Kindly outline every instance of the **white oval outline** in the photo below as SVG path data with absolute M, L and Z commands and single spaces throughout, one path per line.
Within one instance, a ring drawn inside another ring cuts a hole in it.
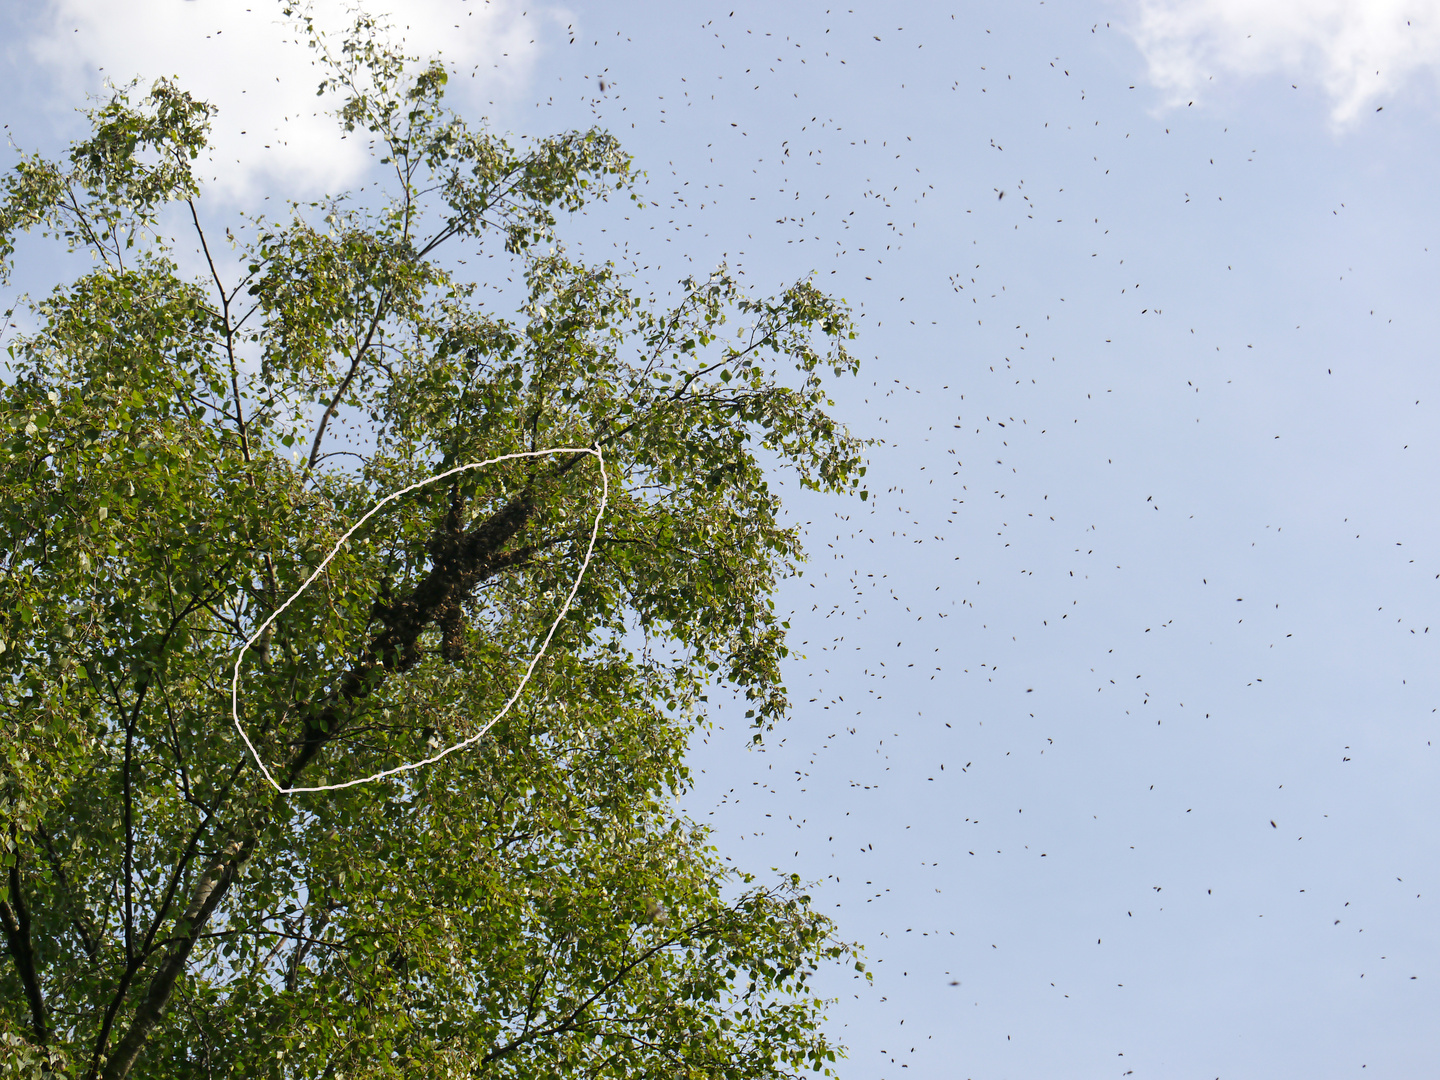
M 567 614 L 590 563 L 608 501 L 608 481 L 603 454 L 598 447 L 557 447 L 545 450 L 514 453 L 461 465 L 403 488 L 381 499 L 336 542 L 331 551 L 299 588 L 267 618 L 238 651 L 232 675 L 232 720 L 254 761 L 268 783 L 281 795 L 338 790 L 376 781 L 434 763 L 456 751 L 472 745 L 508 713 L 523 691 L 540 660 L 545 654 L 558 627 Z M 388 503 L 424 486 L 460 473 L 515 459 L 550 456 L 562 453 L 583 453 L 597 457 L 602 483 L 602 493 L 585 556 L 568 595 L 539 649 L 529 662 L 526 672 L 512 694 L 499 711 L 475 733 L 430 757 L 342 783 L 311 786 L 281 787 L 261 759 L 238 717 L 238 686 L 241 663 L 246 652 L 265 631 L 316 579 L 345 544 L 351 535 Z

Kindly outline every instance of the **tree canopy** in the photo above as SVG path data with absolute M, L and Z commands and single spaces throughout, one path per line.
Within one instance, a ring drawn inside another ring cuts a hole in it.
M 577 261 L 560 242 L 566 220 L 594 200 L 637 197 L 635 165 L 604 130 L 508 141 L 447 107 L 445 67 L 405 56 L 365 17 L 336 46 L 311 30 L 346 130 L 372 147 L 385 187 L 292 205 L 281 218 L 213 213 L 200 200 L 211 108 L 169 81 L 118 89 L 90 110 L 91 133 L 58 161 L 27 153 L 3 179 L 0 256 L 9 275 L 22 231 L 46 234 L 86 260 L 82 271 L 32 304 L 34 330 L 12 337 L 0 399 L 0 915 L 9 955 L 0 980 L 1 1074 L 91 1077 L 785 1077 L 825 1068 L 837 1057 L 810 979 L 820 963 L 858 960 L 792 875 L 767 883 L 732 869 L 674 801 L 688 782 L 683 755 L 717 685 L 744 697 L 758 737 L 785 715 L 785 629 L 771 595 L 803 556 L 766 476 L 782 468 L 813 490 L 858 490 L 863 448 L 830 414 L 824 379 L 852 371 L 850 311 L 807 280 L 760 298 L 722 268 L 657 302 L 612 264 Z M 237 717 L 281 787 L 335 785 L 436 754 L 495 718 L 556 626 L 522 694 L 474 746 L 386 780 L 311 794 L 279 794 L 263 779 L 232 722 L 230 676 L 238 651 L 315 570 L 346 531 L 384 496 L 469 462 L 530 453 L 419 487 L 369 519 L 241 657 Z M 456 256 L 486 251 L 518 269 L 513 313 L 496 312 Z M 599 504 L 601 458 L 610 496 L 577 586 Z M 183 271 L 192 242 L 204 272 Z M 338 448 L 339 423 L 362 436 Z

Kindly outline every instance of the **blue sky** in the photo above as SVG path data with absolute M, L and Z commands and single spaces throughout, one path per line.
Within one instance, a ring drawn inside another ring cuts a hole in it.
M 593 258 L 625 256 L 657 286 L 726 259 L 760 290 L 810 274 L 861 312 L 862 378 L 836 385 L 836 411 L 874 446 L 869 503 L 791 495 L 813 557 L 780 599 L 794 613 L 793 720 L 756 753 L 724 707 L 693 757 L 699 783 L 684 803 L 739 866 L 800 872 L 872 962 L 872 987 L 835 972 L 828 983 L 851 1077 L 1416 1077 L 1440 1065 L 1435 740 L 1440 739 L 1440 538 L 1437 534 L 1437 93 L 1440 4 L 1425 2 L 994 4 L 491 4 L 428 0 L 406 6 L 413 43 L 476 73 L 457 90 L 499 127 L 533 134 L 601 122 L 619 134 L 647 173 L 651 208 L 577 222 L 577 244 Z M 53 145 L 100 74 L 182 74 L 223 105 L 217 197 L 237 202 L 352 183 L 359 173 L 314 120 L 310 70 L 260 4 L 67 1 L 5 12 L 9 126 L 22 146 Z

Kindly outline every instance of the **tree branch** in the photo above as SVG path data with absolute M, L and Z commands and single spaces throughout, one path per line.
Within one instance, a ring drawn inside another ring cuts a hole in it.
M 253 853 L 259 838 L 252 832 L 250 836 L 227 845 L 202 877 L 179 924 L 187 932 L 178 938 L 152 978 L 128 1031 L 116 1045 L 99 1075 L 106 1080 L 122 1080 L 129 1074 L 150 1032 L 159 1021 L 202 929 L 236 878 L 240 868 Z M 103 1038 L 97 1044 L 89 1075 L 95 1077 L 104 1044 Z
M 639 954 L 634 960 L 624 965 L 598 989 L 578 1005 L 562 1020 L 548 1027 L 523 1033 L 512 1041 L 487 1053 L 481 1061 L 486 1064 L 509 1055 L 526 1043 L 575 1029 L 584 1013 L 597 1001 L 623 982 L 630 972 L 654 956 L 674 946 L 692 940 L 707 937 L 719 932 L 717 927 L 706 928 L 707 919 L 694 924 L 682 934 L 664 940 Z
M 240 436 L 243 457 L 248 464 L 251 460 L 251 451 L 247 427 L 243 412 L 238 384 L 238 364 L 234 344 L 235 331 L 230 312 L 230 298 L 225 289 L 210 251 L 193 199 L 186 199 L 201 247 L 216 286 L 221 305 L 221 314 L 225 332 L 225 350 L 229 366 L 238 432 Z
M 53 874 L 63 890 L 69 894 L 70 901 L 80 912 L 72 916 L 72 924 L 89 959 L 93 962 L 98 959 L 98 938 L 86 924 L 94 918 L 75 894 L 70 882 L 69 877 L 48 833 L 41 824 L 37 829 L 37 834 L 42 842 Z
M 0 925 L 4 931 L 8 948 L 25 992 L 37 1044 L 44 1049 L 49 1043 L 49 1031 L 43 995 L 39 982 L 30 930 L 30 917 L 21 889 L 18 860 L 9 867 L 9 884 L 10 902 L 0 901 Z
M 156 906 L 155 913 L 138 953 L 142 961 L 150 955 L 155 936 L 168 914 L 181 879 L 195 854 L 199 840 L 226 799 L 230 790 L 243 768 L 243 759 L 233 767 L 229 777 L 217 793 L 202 819 L 193 829 L 181 858 L 172 869 L 170 878 L 161 900 Z
M 134 832 L 132 786 L 132 776 L 134 736 L 139 713 L 150 684 L 148 678 L 142 676 L 142 681 L 138 689 L 135 705 L 125 729 L 125 742 L 122 783 L 124 847 L 123 865 L 124 883 L 124 943 L 127 965 L 133 965 L 135 956 L 133 946 L 134 931 L 133 922 L 133 876 Z
M 319 421 L 306 467 L 306 474 L 312 471 L 320 455 L 320 449 L 329 419 L 334 415 L 340 402 L 347 391 L 369 350 L 385 310 L 388 299 L 388 291 L 384 291 L 378 299 L 364 339 L 357 347 L 348 372 L 340 384 Z

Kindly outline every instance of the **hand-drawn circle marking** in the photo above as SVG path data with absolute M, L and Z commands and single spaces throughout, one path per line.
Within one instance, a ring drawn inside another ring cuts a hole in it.
M 238 650 L 232 676 L 232 721 L 264 778 L 280 794 L 329 791 L 358 786 L 437 762 L 453 752 L 472 745 L 505 716 L 520 696 L 574 600 L 592 557 L 600 525 L 608 503 L 608 480 L 601 451 L 594 447 L 559 447 L 546 450 L 514 453 L 462 465 L 410 485 L 381 499 L 336 542 L 331 551 L 300 587 L 273 612 Z M 551 625 L 540 648 L 530 660 L 524 675 L 502 708 L 475 733 L 430 757 L 342 783 L 299 787 L 281 787 L 261 759 L 238 717 L 238 687 L 241 663 L 246 652 L 265 631 L 318 577 L 355 532 L 387 504 L 424 486 L 464 472 L 511 460 L 555 455 L 561 453 L 582 453 L 597 457 L 602 483 L 602 493 L 585 555 L 568 595 Z

